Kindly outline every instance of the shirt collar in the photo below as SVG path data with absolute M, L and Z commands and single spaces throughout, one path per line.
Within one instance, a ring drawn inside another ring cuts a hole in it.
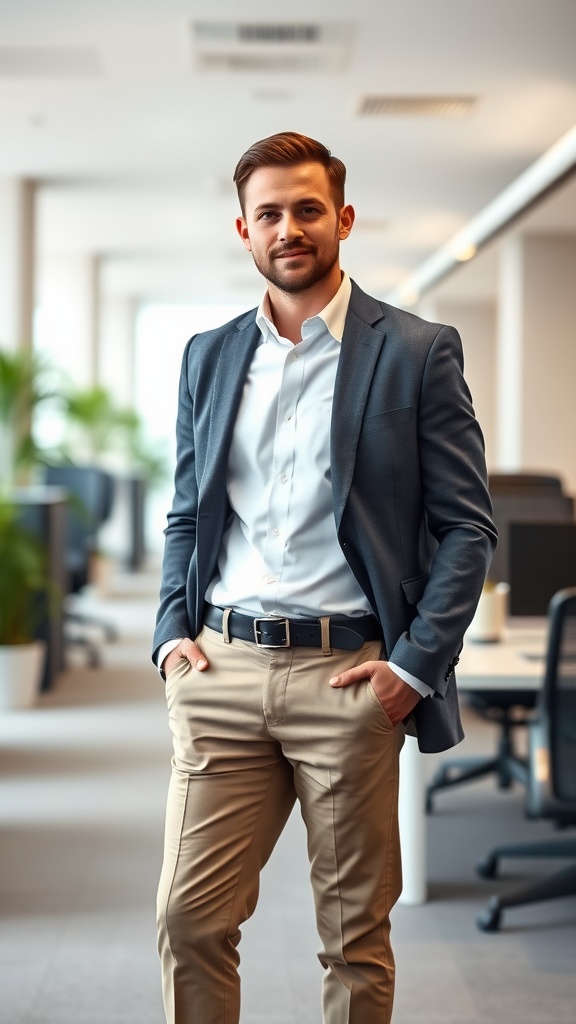
M 341 343 L 352 289 L 350 277 L 344 272 L 339 289 L 327 305 L 315 316 L 305 320 L 302 326 L 302 337 L 309 336 L 314 333 L 318 320 L 323 321 L 324 326 L 335 341 Z M 279 334 L 271 319 L 268 293 L 266 292 L 258 308 L 256 315 L 256 323 L 262 335 L 264 341 L 268 341 L 271 335 L 279 341 Z M 305 325 L 309 325 L 310 330 L 305 331 Z

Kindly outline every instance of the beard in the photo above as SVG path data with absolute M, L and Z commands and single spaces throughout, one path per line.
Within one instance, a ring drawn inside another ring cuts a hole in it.
M 329 276 L 339 258 L 339 240 L 335 238 L 333 243 L 319 251 L 317 247 L 299 244 L 285 245 L 263 255 L 256 253 L 252 250 L 252 256 L 256 267 L 260 273 L 268 282 L 287 294 L 297 294 L 308 290 Z M 292 266 L 284 266 L 284 260 L 278 256 L 282 253 L 286 253 L 305 248 L 307 255 L 303 256 L 307 265 L 302 267 Z

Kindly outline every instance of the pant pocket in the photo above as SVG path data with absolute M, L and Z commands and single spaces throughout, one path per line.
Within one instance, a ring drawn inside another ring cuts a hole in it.
M 394 727 L 385 709 L 377 695 L 371 682 L 367 680 L 366 686 L 368 698 L 374 707 L 380 712 L 389 728 L 391 731 Z

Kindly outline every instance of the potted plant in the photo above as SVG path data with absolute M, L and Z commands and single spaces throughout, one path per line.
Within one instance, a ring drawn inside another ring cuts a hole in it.
M 32 419 L 35 408 L 46 399 L 52 396 L 47 365 L 34 354 L 23 349 L 12 352 L 0 350 L 0 485 L 7 489 L 25 481 L 27 472 L 40 458 L 40 451 L 34 441 L 32 431 Z
M 101 465 L 102 461 L 124 447 L 124 437 L 133 433 L 137 423 L 137 415 L 131 410 L 118 407 L 107 389 L 99 385 L 83 389 L 65 388 L 61 396 L 65 429 L 61 450 L 62 455 L 67 461 L 78 464 Z
M 47 573 L 48 555 L 45 544 L 38 536 L 23 525 L 19 496 L 20 486 L 28 483 L 30 470 L 44 459 L 33 438 L 32 421 L 38 405 L 56 394 L 56 380 L 46 361 L 26 349 L 12 351 L 0 350 L 0 708 L 26 707 L 33 703 L 42 677 L 45 658 L 45 644 L 36 639 L 36 631 L 50 612 L 57 595 Z
M 27 707 L 34 703 L 39 688 L 45 656 L 45 644 L 35 638 L 35 630 L 43 613 L 45 601 L 51 598 L 50 585 L 46 571 L 46 556 L 43 546 L 36 536 L 20 523 L 17 509 L 8 501 L 0 498 L 0 710 Z

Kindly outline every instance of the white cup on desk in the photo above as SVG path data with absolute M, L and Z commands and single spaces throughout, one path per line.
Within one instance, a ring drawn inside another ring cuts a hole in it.
M 467 632 L 467 638 L 477 642 L 497 642 L 502 639 L 508 612 L 509 585 L 504 582 L 493 584 L 488 582 L 483 588 L 476 612 Z

